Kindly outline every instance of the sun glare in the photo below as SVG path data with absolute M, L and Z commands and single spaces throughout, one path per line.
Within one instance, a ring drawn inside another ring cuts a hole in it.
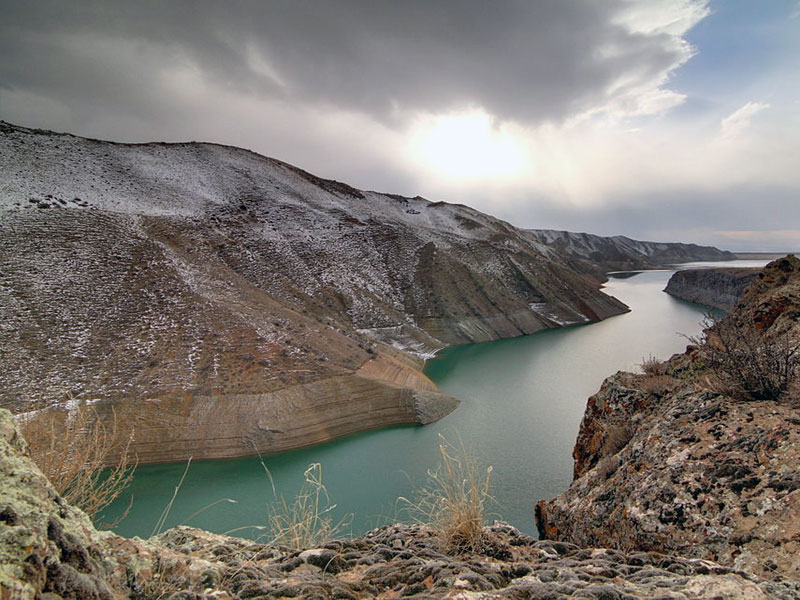
M 512 134 L 504 128 L 495 126 L 491 117 L 482 111 L 472 111 L 420 119 L 413 128 L 410 146 L 410 152 L 413 160 L 432 173 L 452 179 L 471 180 L 482 178 L 505 178 L 517 174 L 523 167 L 525 161 L 523 149 L 515 140 Z

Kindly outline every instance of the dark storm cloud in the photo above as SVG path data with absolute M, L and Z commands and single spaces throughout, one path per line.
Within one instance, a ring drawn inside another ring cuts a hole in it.
M 137 114 L 172 109 L 169 90 L 154 76 L 167 65 L 190 65 L 199 69 L 205 81 L 215 89 L 296 103 L 326 105 L 368 114 L 387 123 L 416 110 L 434 112 L 475 105 L 498 117 L 531 123 L 565 118 L 609 101 L 610 88 L 624 76 L 634 81 L 650 81 L 682 61 L 684 51 L 671 36 L 634 34 L 614 21 L 625 2 L 585 0 L 495 1 L 345 0 L 325 2 L 304 0 L 172 2 L 106 2 L 0 2 L 3 18 L 0 24 L 0 87 L 32 92 L 67 105 L 71 111 L 107 110 L 111 103 Z M 271 77 L 258 65 L 260 60 L 277 76 Z

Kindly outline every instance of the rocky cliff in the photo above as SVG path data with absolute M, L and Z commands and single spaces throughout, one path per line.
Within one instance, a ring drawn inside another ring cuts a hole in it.
M 755 278 L 732 313 L 709 333 L 704 346 L 696 346 L 660 365 L 648 365 L 648 375 L 619 373 L 606 380 L 598 393 L 589 399 L 574 451 L 575 464 L 574 481 L 563 495 L 536 505 L 537 522 L 542 538 L 581 544 L 673 552 L 685 556 L 707 559 L 768 576 L 776 574 L 800 579 L 800 478 L 796 469 L 800 456 L 800 421 L 796 411 L 800 399 L 796 380 L 778 399 L 756 401 L 735 389 L 728 391 L 709 357 L 727 341 L 720 327 L 734 327 L 745 343 L 733 347 L 732 358 L 741 360 L 736 367 L 746 369 L 777 349 L 780 365 L 796 362 L 795 349 L 800 342 L 800 261 L 792 256 L 772 262 Z
M 727 311 L 732 310 L 748 285 L 757 277 L 761 269 L 739 268 L 715 268 L 711 269 L 677 270 L 671 277 L 664 291 L 678 298 Z
M 136 429 L 133 450 L 145 462 L 231 456 L 288 449 L 378 425 L 431 421 L 453 409 L 456 400 L 442 395 L 421 371 L 421 358 L 444 346 L 516 336 L 568 324 L 596 321 L 626 311 L 625 305 L 599 291 L 599 280 L 572 270 L 552 251 L 513 226 L 464 206 L 358 190 L 246 150 L 210 144 L 117 144 L 0 123 L 0 390 L 0 404 L 18 413 L 57 408 L 65 412 L 78 401 L 89 401 L 101 415 L 117 414 L 119 421 Z
M 800 595 L 800 584 L 787 580 L 768 580 L 707 561 L 680 558 L 652 552 L 623 552 L 605 549 L 582 549 L 563 542 L 539 542 L 506 525 L 498 524 L 483 529 L 483 544 L 479 552 L 452 553 L 443 548 L 434 530 L 424 526 L 394 525 L 375 530 L 360 539 L 328 542 L 318 547 L 294 549 L 212 534 L 181 526 L 147 540 L 122 538 L 109 532 L 98 532 L 84 513 L 66 504 L 26 455 L 26 445 L 7 410 L 0 410 L 0 596 L 5 600 L 111 600 L 115 599 L 228 600 L 255 598 L 359 599 L 364 598 L 549 598 L 555 600 L 629 598 L 727 598 L 792 600 Z
M 546 245 L 569 259 L 573 267 L 579 270 L 595 271 L 599 268 L 603 272 L 648 269 L 681 263 L 699 261 L 724 261 L 736 259 L 735 254 L 712 247 L 693 244 L 641 241 L 622 236 L 605 237 L 592 234 L 550 230 L 534 230 L 526 230 L 538 242 Z

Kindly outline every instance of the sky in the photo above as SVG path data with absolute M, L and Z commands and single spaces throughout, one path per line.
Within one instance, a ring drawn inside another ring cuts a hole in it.
M 356 187 L 466 204 L 522 227 L 564 229 L 650 240 L 696 242 L 734 250 L 800 251 L 800 0 L 298 0 L 96 1 L 0 0 L 0 119 L 17 124 L 118 141 L 208 141 L 244 147 Z

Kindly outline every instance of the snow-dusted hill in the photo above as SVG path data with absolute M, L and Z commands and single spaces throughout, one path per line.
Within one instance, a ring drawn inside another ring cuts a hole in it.
M 20 412 L 87 399 L 135 424 L 137 451 L 143 461 L 231 455 L 284 449 L 387 423 L 431 420 L 453 408 L 452 400 L 444 398 L 420 371 L 419 357 L 447 345 L 510 337 L 571 323 L 595 321 L 627 310 L 620 302 L 598 291 L 598 279 L 569 268 L 552 242 L 464 206 L 357 190 L 246 150 L 210 144 L 118 144 L 0 124 L 0 404 Z
M 732 260 L 737 257 L 732 253 L 709 246 L 701 246 L 694 244 L 639 241 L 623 236 L 605 237 L 591 234 L 552 230 L 532 229 L 527 231 L 533 240 L 555 250 L 564 257 L 578 261 L 574 266 L 579 269 L 597 266 L 606 271 L 614 270 L 643 269 L 691 261 L 717 261 Z

